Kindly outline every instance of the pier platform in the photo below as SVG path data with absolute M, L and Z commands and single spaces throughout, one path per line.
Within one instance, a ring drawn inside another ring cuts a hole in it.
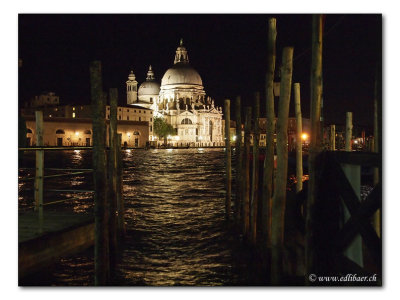
M 37 212 L 20 213 L 18 217 L 18 251 L 19 279 L 46 268 L 60 258 L 77 253 L 94 245 L 94 218 L 92 215 L 80 214 L 69 212 L 55 212 L 47 211 L 44 213 L 43 226 L 43 231 L 39 234 L 39 224 Z

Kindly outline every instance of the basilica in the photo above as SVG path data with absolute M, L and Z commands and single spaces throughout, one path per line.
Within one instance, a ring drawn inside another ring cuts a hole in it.
M 165 119 L 167 123 L 171 124 L 175 130 L 175 135 L 169 137 L 168 143 L 174 146 L 191 146 L 195 147 L 204 146 L 220 146 L 224 145 L 222 120 L 222 107 L 216 106 L 213 99 L 207 96 L 203 86 L 202 80 L 198 72 L 190 66 L 188 53 L 181 40 L 174 58 L 174 65 L 166 71 L 161 81 L 161 86 L 156 80 L 151 65 L 148 71 L 146 81 L 139 86 L 133 71 L 131 71 L 126 82 L 127 102 L 127 106 L 137 106 L 152 110 L 154 117 L 161 117 Z M 155 142 L 158 138 L 154 135 L 150 137 Z M 158 141 L 159 145 L 164 141 Z

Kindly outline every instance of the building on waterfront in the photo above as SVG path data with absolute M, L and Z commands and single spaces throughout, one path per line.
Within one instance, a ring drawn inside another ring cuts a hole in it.
M 222 131 L 222 107 L 216 106 L 214 100 L 206 95 L 201 77 L 197 71 L 190 66 L 188 53 L 181 38 L 180 43 L 176 51 L 174 59 L 174 65 L 166 71 L 161 81 L 161 85 L 157 83 L 151 65 L 148 71 L 146 81 L 141 84 L 138 89 L 135 75 L 131 71 L 126 82 L 127 98 L 127 104 L 140 106 L 152 110 L 155 117 L 163 117 L 175 130 L 176 134 L 170 137 L 168 143 L 174 146 L 222 146 L 224 142 Z M 157 143 L 163 144 L 162 139 Z M 155 141 L 155 137 L 150 137 Z
M 86 118 L 66 118 L 44 117 L 43 136 L 44 146 L 92 146 L 92 119 Z M 118 131 L 122 136 L 122 145 L 120 146 L 141 148 L 146 147 L 149 140 L 148 122 L 142 121 L 136 121 L 118 120 L 117 123 Z M 36 142 L 35 136 L 35 117 L 29 116 L 25 117 L 27 130 L 27 146 L 35 146 Z M 108 147 L 109 121 L 106 121 L 106 141 Z
M 35 111 L 39 110 L 43 111 L 44 123 L 44 145 L 49 146 L 92 146 L 92 114 L 91 105 L 59 105 L 59 97 L 52 93 L 46 93 L 32 99 L 26 107 L 21 108 L 21 116 L 26 120 L 27 134 L 27 145 L 31 146 L 35 145 Z M 128 147 L 145 147 L 152 138 L 153 128 L 153 114 L 152 110 L 144 107 L 133 105 L 128 106 L 118 106 L 117 111 L 118 133 L 122 133 L 122 145 Z M 110 116 L 110 106 L 106 104 L 105 111 L 105 120 L 108 127 Z M 48 101 L 47 95 L 51 95 L 58 100 Z

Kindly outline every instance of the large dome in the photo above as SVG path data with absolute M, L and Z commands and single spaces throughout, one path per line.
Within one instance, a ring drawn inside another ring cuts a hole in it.
M 196 70 L 192 68 L 189 64 L 185 63 L 176 63 L 173 67 L 167 70 L 162 79 L 161 84 L 162 86 L 169 85 L 183 84 L 188 85 L 198 85 L 202 86 L 202 80 L 200 76 Z
M 160 84 L 154 81 L 144 81 L 140 86 L 138 90 L 138 94 L 139 96 L 146 95 L 158 95 L 160 91 Z

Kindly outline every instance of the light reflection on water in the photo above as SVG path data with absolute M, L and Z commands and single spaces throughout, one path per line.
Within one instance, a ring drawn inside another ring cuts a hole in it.
M 242 258 L 242 253 L 236 236 L 227 229 L 224 219 L 224 200 L 225 196 L 224 177 L 224 149 L 155 149 L 153 150 L 141 150 L 123 151 L 124 169 L 124 193 L 126 213 L 127 235 L 120 257 L 117 274 L 114 280 L 114 285 L 231 285 L 260 283 L 259 279 L 254 280 Z M 93 249 L 70 258 L 64 258 L 56 266 L 50 277 L 50 285 L 91 285 L 93 281 Z M 46 157 L 46 163 L 58 165 L 61 161 L 62 167 L 90 168 L 92 155 L 87 151 L 52 154 Z M 61 209 L 69 209 L 81 213 L 92 213 L 93 203 L 89 194 L 63 194 L 51 196 L 54 197 L 75 198 L 61 205 Z M 92 189 L 92 176 L 88 174 L 70 177 L 69 187 L 84 189 Z M 60 182 L 47 181 L 48 186 L 60 186 Z

